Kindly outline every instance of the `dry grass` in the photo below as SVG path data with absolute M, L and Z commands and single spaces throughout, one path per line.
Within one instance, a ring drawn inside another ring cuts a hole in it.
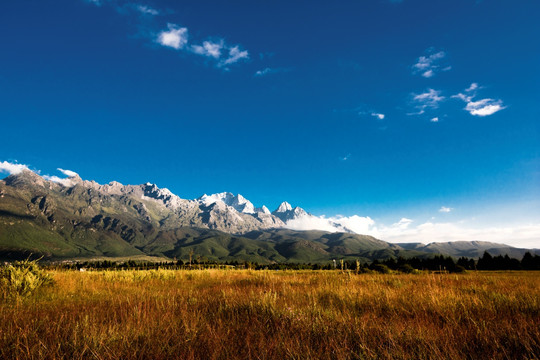
M 540 274 L 536 272 L 473 273 L 460 275 L 356 275 L 337 271 L 315 272 L 197 270 L 191 271 L 152 270 L 148 271 L 92 272 L 51 272 L 56 285 L 26 299 L 0 303 L 0 359 L 325 359 L 537 359 L 540 353 Z

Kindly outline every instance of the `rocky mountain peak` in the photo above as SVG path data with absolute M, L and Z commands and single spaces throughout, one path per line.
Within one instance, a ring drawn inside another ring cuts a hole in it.
M 258 208 L 255 209 L 255 212 L 258 213 L 262 213 L 270 215 L 271 213 L 269 209 L 264 205 L 262 207 Z
M 139 185 L 143 192 L 141 199 L 150 199 L 158 201 L 162 203 L 168 208 L 176 209 L 180 207 L 185 200 L 182 199 L 178 196 L 172 193 L 169 189 L 165 188 L 159 188 L 156 184 L 147 183 L 145 184 Z
M 13 187 L 23 186 L 28 185 L 26 186 L 36 185 L 44 187 L 47 181 L 41 177 L 41 176 L 30 170 L 25 169 L 18 173 L 10 175 L 3 180 L 8 186 L 15 186 Z
M 228 192 L 223 192 L 210 195 L 205 194 L 198 199 L 198 201 L 206 206 L 210 205 L 217 202 L 223 203 L 228 206 L 233 207 L 237 211 L 243 213 L 249 214 L 253 214 L 256 212 L 253 204 L 248 200 L 240 194 L 236 195 L 232 193 Z
M 271 214 L 277 217 L 285 223 L 291 220 L 295 220 L 304 217 L 313 216 L 308 214 L 305 210 L 299 207 L 292 208 L 292 206 L 287 202 L 282 202 L 278 208 Z
M 283 213 L 292 210 L 292 207 L 288 202 L 284 201 L 279 206 L 274 212 L 277 213 Z

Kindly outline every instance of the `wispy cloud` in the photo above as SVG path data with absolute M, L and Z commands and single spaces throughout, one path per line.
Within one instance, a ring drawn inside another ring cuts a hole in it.
M 157 10 L 146 5 L 137 4 L 136 6 L 135 4 L 135 9 L 139 12 L 144 15 L 148 15 L 155 16 L 160 14 L 161 13 Z
M 468 93 L 475 91 L 478 89 L 479 89 L 479 85 L 476 83 L 472 83 L 465 91 Z
M 167 29 L 156 32 L 150 29 L 145 29 L 144 32 L 152 34 L 152 41 L 159 45 L 179 51 L 183 51 L 214 60 L 216 67 L 228 70 L 228 66 L 250 59 L 248 50 L 242 49 L 240 45 L 227 45 L 223 39 L 213 40 L 206 40 L 193 42 L 188 35 L 189 31 L 187 27 L 180 26 L 174 23 L 167 23 Z M 125 15 L 136 13 L 146 16 L 154 16 L 162 14 L 164 12 L 143 3 L 115 0 L 84 0 L 98 6 L 107 5 L 115 7 L 118 13 Z M 209 37 L 214 39 L 217 37 Z
M 274 73 L 276 71 L 273 69 L 268 67 L 264 69 L 256 71 L 255 76 L 262 76 Z
M 228 57 L 222 60 L 219 64 L 220 68 L 221 67 L 229 65 L 236 63 L 241 60 L 247 59 L 249 58 L 249 54 L 247 50 L 240 50 L 239 46 L 236 46 L 228 48 L 229 52 Z
M 60 169 L 62 168 L 58 168 L 56 169 L 65 175 L 69 177 L 74 177 L 79 176 L 78 173 L 75 172 L 70 170 Z
M 441 95 L 441 91 L 432 89 L 431 88 L 423 93 L 417 94 L 413 93 L 411 94 L 413 103 L 415 107 L 418 111 L 414 113 L 408 115 L 419 115 L 425 113 L 426 109 L 436 109 L 439 107 L 439 103 L 445 100 L 445 97 Z
M 439 212 L 444 213 L 450 213 L 453 209 L 449 207 L 443 206 L 439 209 Z
M 437 51 L 433 48 L 426 49 L 426 55 L 418 58 L 416 63 L 412 66 L 413 74 L 419 74 L 426 78 L 430 78 L 434 76 L 437 72 L 442 71 L 447 71 L 452 68 L 449 66 L 441 66 L 440 61 L 446 57 L 446 53 L 443 51 Z
M 341 161 L 346 161 L 350 159 L 351 155 L 350 153 L 345 156 L 340 158 Z
M 260 77 L 268 75 L 280 73 L 290 71 L 289 69 L 285 68 L 274 68 L 266 67 L 266 68 L 256 71 L 256 73 L 254 74 L 256 77 Z
M 246 50 L 242 50 L 238 45 L 232 46 L 228 46 L 223 39 L 216 41 L 205 41 L 201 44 L 195 44 L 188 46 L 188 29 L 169 22 L 168 29 L 163 31 L 158 34 L 156 42 L 163 46 L 172 48 L 176 50 L 186 50 L 195 54 L 216 60 L 218 67 L 227 69 L 228 66 L 249 58 L 249 52 Z
M 194 53 L 205 56 L 210 57 L 217 59 L 221 56 L 221 52 L 224 46 L 222 41 L 218 42 L 216 42 L 204 41 L 202 45 L 192 45 L 191 48 Z
M 358 115 L 364 117 L 374 117 L 378 119 L 379 120 L 384 120 L 386 117 L 386 115 L 374 109 L 364 105 L 362 105 L 354 109 L 352 111 L 356 111 Z M 351 110 L 347 110 L 347 111 L 351 111 Z
M 184 48 L 188 41 L 188 29 L 184 27 L 180 27 L 174 24 L 167 24 L 168 30 L 160 32 L 157 38 L 157 41 L 160 45 L 173 48 L 177 50 Z
M 71 170 L 61 169 L 63 168 L 58 168 L 56 169 L 68 178 L 62 178 L 58 176 L 54 175 L 44 175 L 42 176 L 45 180 L 54 182 L 62 185 L 66 187 L 70 187 L 76 184 L 78 180 L 73 178 L 79 177 L 78 173 L 75 172 Z
M 24 170 L 29 170 L 28 166 L 23 164 L 13 163 L 6 161 L 2 161 L 4 162 L 0 162 L 0 173 L 6 173 L 10 175 L 17 174 L 21 173 Z
M 472 83 L 463 93 L 459 93 L 451 97 L 454 98 L 459 99 L 467 103 L 464 109 L 474 116 L 488 116 L 506 108 L 503 104 L 503 101 L 499 99 L 486 98 L 478 100 L 474 100 L 477 95 L 477 90 L 482 88 L 476 83 Z

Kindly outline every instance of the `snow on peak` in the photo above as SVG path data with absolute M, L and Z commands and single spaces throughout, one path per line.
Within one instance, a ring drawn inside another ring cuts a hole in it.
M 172 193 L 169 189 L 165 188 L 160 189 L 156 184 L 147 183 L 141 186 L 143 193 L 141 197 L 144 201 L 150 199 L 159 201 L 163 203 L 166 207 L 175 209 L 179 207 L 182 203 L 182 199 L 176 195 Z
M 198 199 L 200 203 L 204 204 L 206 206 L 219 202 L 226 204 L 228 206 L 232 207 L 239 212 L 250 214 L 252 214 L 256 212 L 253 204 L 248 200 L 239 194 L 235 195 L 229 192 L 216 193 L 218 194 L 207 195 L 205 194 Z
M 292 208 L 292 206 L 287 202 L 283 202 L 272 214 L 277 217 L 281 220 L 286 223 L 291 220 L 308 216 L 312 216 L 303 209 L 299 207 Z
M 292 210 L 292 206 L 287 202 L 285 200 L 284 203 L 283 201 L 275 212 L 282 213 Z
M 292 210 L 295 217 L 299 217 L 308 215 L 308 213 L 303 209 L 297 206 L 293 209 Z
M 263 207 L 257 208 L 254 210 L 258 213 L 271 214 L 270 210 L 264 205 L 262 206 Z

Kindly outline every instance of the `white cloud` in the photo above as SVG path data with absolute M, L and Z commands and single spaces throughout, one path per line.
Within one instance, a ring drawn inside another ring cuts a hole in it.
M 397 229 L 406 230 L 413 221 L 412 219 L 405 218 L 401 218 L 399 221 L 399 222 L 392 224 L 392 226 L 390 227 Z
M 452 98 L 456 98 L 461 100 L 465 102 L 470 102 L 472 100 L 473 96 L 464 94 L 463 93 L 459 93 L 455 95 L 452 95 Z
M 479 87 L 477 83 L 471 83 L 471 85 L 464 91 L 469 92 L 471 92 L 477 90 Z
M 187 44 L 188 40 L 188 29 L 184 27 L 178 27 L 177 25 L 169 23 L 167 31 L 162 31 L 158 36 L 157 42 L 163 46 L 170 47 L 178 50 L 183 48 Z
M 28 166 L 23 164 L 13 163 L 8 162 L 6 161 L 2 161 L 4 162 L 0 162 L 0 173 L 6 173 L 10 175 L 15 175 L 20 173 L 24 170 L 29 170 Z
M 429 69 L 431 70 L 428 70 L 423 73 L 422 74 L 423 77 L 430 78 L 434 76 L 434 74 L 433 70 Z
M 290 229 L 303 231 L 306 230 L 319 230 L 331 232 L 336 232 L 337 230 L 329 220 L 323 217 L 309 216 L 305 217 L 301 217 L 293 220 L 288 221 L 286 227 Z
M 222 51 L 224 45 L 222 41 L 218 43 L 216 43 L 208 41 L 204 41 L 202 46 L 200 45 L 192 45 L 191 49 L 194 53 L 205 56 L 210 57 L 217 59 L 221 56 L 221 49 Z
M 447 71 L 451 69 L 449 65 L 441 69 L 439 62 L 446 57 L 446 53 L 443 51 L 434 52 L 436 51 L 432 48 L 426 50 L 427 56 L 421 56 L 418 58 L 416 63 L 412 66 L 414 75 L 419 73 L 420 75 L 426 78 L 430 78 L 434 76 L 436 72 L 441 71 Z
M 339 216 L 327 219 L 332 222 L 359 234 L 368 233 L 373 226 L 375 225 L 375 221 L 369 217 L 363 217 L 356 215 L 348 217 L 341 217 Z
M 15 175 L 20 174 L 24 170 L 28 170 L 32 171 L 37 174 L 39 174 L 39 171 L 30 170 L 28 166 L 23 164 L 13 163 L 6 161 L 2 161 L 4 162 L 0 162 L 0 173 L 7 173 L 10 175 Z M 57 170 L 69 178 L 61 178 L 57 176 L 44 175 L 41 177 L 46 180 L 55 182 L 61 184 L 65 186 L 72 186 L 74 183 L 71 178 L 78 175 L 76 172 L 59 168 Z
M 404 217 L 390 225 L 376 223 L 372 218 L 355 215 L 347 217 L 339 216 L 329 217 L 312 215 L 299 218 L 288 222 L 286 227 L 296 230 L 319 230 L 331 232 L 347 231 L 359 234 L 370 235 L 382 240 L 396 243 L 403 242 L 418 242 L 426 244 L 433 242 L 472 241 L 484 241 L 502 243 L 512 246 L 530 248 L 540 248 L 540 223 L 526 224 L 527 225 L 470 227 L 466 225 L 467 221 L 460 221 L 452 223 L 446 222 L 436 222 L 434 217 L 429 221 L 414 226 L 415 222 L 411 219 Z M 442 206 L 439 211 L 444 213 L 451 212 L 453 208 Z
M 59 171 L 65 175 L 69 177 L 73 177 L 78 176 L 78 173 L 74 172 L 75 171 L 60 169 L 62 168 L 57 168 L 58 172 Z
M 466 241 L 486 241 L 506 244 L 512 246 L 528 248 L 536 248 L 540 247 L 540 224 L 533 224 L 503 227 L 505 226 L 498 226 L 479 228 L 468 228 L 458 223 L 443 223 L 427 222 L 415 227 L 401 231 L 395 227 L 383 228 L 378 229 L 378 238 L 386 241 L 395 242 L 419 242 L 427 244 L 433 242 Z
M 62 185 L 66 187 L 69 187 L 75 184 L 74 183 L 70 178 L 61 178 L 57 176 L 43 175 L 42 177 L 46 180 L 61 184 Z
M 338 216 L 327 218 L 324 216 L 316 217 L 318 216 L 307 216 L 288 221 L 286 227 L 295 230 L 319 230 L 331 232 L 344 231 L 348 231 L 360 234 L 366 234 L 370 232 L 375 222 L 375 221 L 368 217 L 361 217 L 357 215 L 349 217 Z
M 433 117 L 435 118 L 430 119 L 430 122 L 439 122 L 439 118 L 437 117 Z
M 444 96 L 440 96 L 441 92 L 433 89 L 428 89 L 428 91 L 424 93 L 419 94 L 415 94 L 413 99 L 416 101 L 428 104 L 432 107 L 436 107 L 440 101 L 444 100 Z
M 144 15 L 153 15 L 151 16 L 159 15 L 159 11 L 150 7 L 146 5 L 143 5 L 139 4 L 135 6 L 135 9 Z
M 476 91 L 482 88 L 476 83 L 472 83 L 465 91 L 465 93 L 459 93 L 451 97 L 454 98 L 459 99 L 467 103 L 464 109 L 474 116 L 488 116 L 506 108 L 503 104 L 502 100 L 498 100 L 487 98 L 473 101 L 476 96 Z
M 219 65 L 222 66 L 230 65 L 235 63 L 243 59 L 247 59 L 249 58 L 249 54 L 247 50 L 240 50 L 239 46 L 236 46 L 229 48 L 229 53 L 227 58 L 221 61 Z
M 144 32 L 152 33 L 152 41 L 162 46 L 203 56 L 215 60 L 216 67 L 229 70 L 227 66 L 249 58 L 249 51 L 241 49 L 239 45 L 229 46 L 222 40 L 218 41 L 203 41 L 202 44 L 189 38 L 188 33 L 188 29 L 173 23 L 167 23 L 167 29 L 156 33 L 144 28 L 146 24 L 140 24 L 143 28 Z M 132 15 L 136 12 L 146 16 L 155 16 L 166 12 L 164 12 L 141 3 L 128 1 L 114 0 L 84 0 L 98 6 L 107 5 L 114 7 L 119 14 L 126 15 Z
M 418 112 L 414 113 L 419 115 L 424 113 L 426 109 L 438 109 L 439 103 L 445 100 L 445 96 L 441 96 L 441 91 L 435 90 L 430 88 L 428 91 L 420 94 L 411 94 L 413 98 L 413 102 L 416 104 L 415 106 Z
M 501 110 L 505 109 L 501 100 L 495 100 L 486 98 L 488 99 L 484 99 L 476 101 L 472 101 L 468 102 L 465 108 L 471 115 L 480 116 L 488 116 L 493 114 Z
M 223 40 L 218 41 L 220 42 L 205 41 L 200 45 L 193 45 L 189 48 L 191 52 L 196 54 L 214 59 L 218 61 L 217 66 L 220 67 L 225 67 L 225 70 L 229 70 L 225 66 L 233 64 L 243 59 L 249 58 L 249 54 L 247 50 L 240 50 L 238 45 L 231 47 L 225 44 Z M 227 57 L 223 57 L 225 51 L 227 53 Z
M 350 152 L 349 154 L 348 154 L 345 156 L 340 158 L 341 161 L 347 161 L 351 156 Z
M 381 113 L 371 113 L 371 116 L 376 117 L 380 120 L 383 120 L 385 117 L 385 115 Z
M 60 168 L 57 168 L 58 172 L 59 171 L 66 176 L 68 176 L 68 178 L 61 178 L 55 175 L 43 175 L 42 177 L 46 180 L 61 184 L 62 185 L 66 187 L 69 187 L 75 185 L 77 181 L 72 177 L 79 177 L 78 173 L 77 173 L 73 171 Z

